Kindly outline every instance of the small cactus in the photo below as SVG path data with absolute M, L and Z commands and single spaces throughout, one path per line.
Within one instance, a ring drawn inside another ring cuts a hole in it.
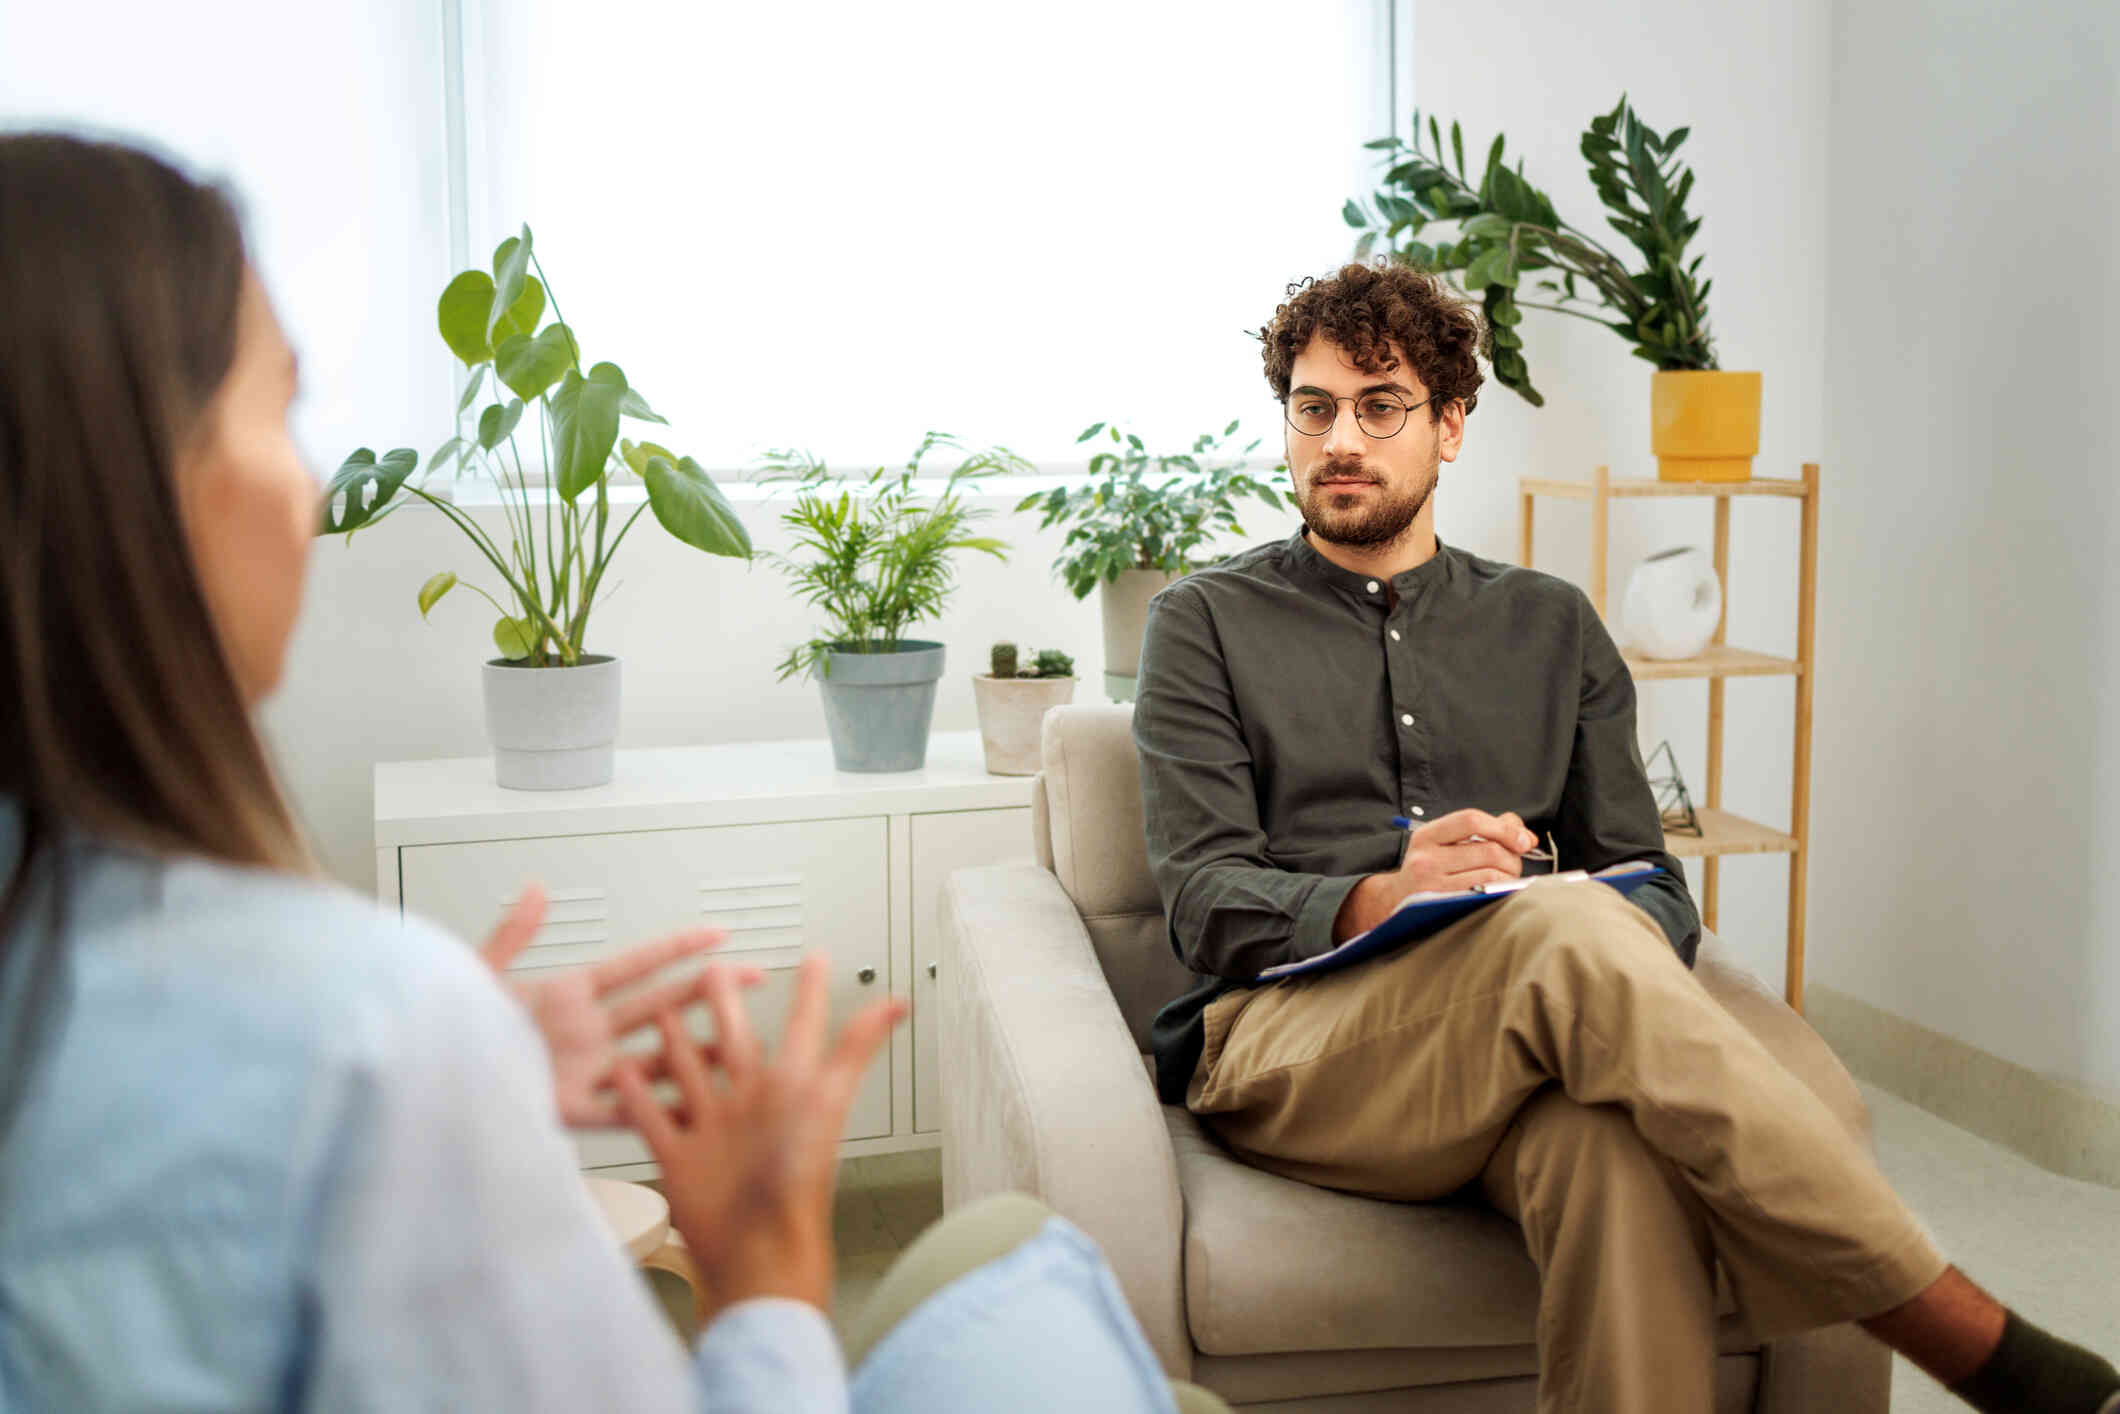
M 1014 677 L 1018 675 L 1018 649 L 1016 644 L 1009 642 L 999 642 L 992 645 L 990 665 L 991 675 L 998 678 Z
M 1062 678 L 1072 676 L 1074 667 L 1072 657 L 1058 650 L 1042 650 L 1035 656 L 1034 665 L 1038 676 L 1048 678 Z

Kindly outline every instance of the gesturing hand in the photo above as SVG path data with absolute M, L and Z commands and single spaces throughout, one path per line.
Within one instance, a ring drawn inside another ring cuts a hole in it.
M 704 1049 L 685 1032 L 675 1010 L 657 1016 L 666 1045 L 661 1059 L 682 1098 L 668 1111 L 655 1099 L 639 1060 L 623 1057 L 612 1072 L 626 1118 L 640 1132 L 659 1164 L 673 1218 L 700 1270 L 708 1316 L 735 1302 L 757 1296 L 789 1296 L 828 1310 L 832 1280 L 831 1211 L 839 1139 L 864 1070 L 909 1007 L 899 998 L 881 999 L 858 1012 L 827 1050 L 827 959 L 804 958 L 778 1054 L 766 1058 L 731 977 L 710 973 L 702 988 L 716 1021 L 716 1042 Z
M 708 950 L 726 938 L 724 930 L 705 928 L 682 932 L 626 951 L 599 963 L 541 979 L 510 978 L 504 970 L 536 934 L 547 908 L 543 890 L 534 884 L 527 887 L 480 951 L 485 962 L 518 998 L 542 1035 L 549 1054 L 558 1111 L 565 1124 L 581 1127 L 611 1126 L 620 1123 L 619 1107 L 607 1090 L 618 1039 L 648 1024 L 661 1011 L 681 1007 L 702 993 L 702 978 L 690 975 L 620 999 L 613 994 L 652 975 L 675 962 Z M 719 969 L 735 988 L 756 984 L 763 976 L 756 968 Z

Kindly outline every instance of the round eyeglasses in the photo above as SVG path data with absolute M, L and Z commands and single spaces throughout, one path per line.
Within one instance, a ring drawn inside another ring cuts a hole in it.
M 1388 439 L 1400 431 L 1411 411 L 1433 402 L 1435 394 L 1409 406 L 1386 394 L 1370 393 L 1355 398 L 1335 397 L 1309 390 L 1299 390 L 1284 401 L 1284 417 L 1290 427 L 1306 436 L 1322 436 L 1331 429 L 1337 419 L 1339 402 L 1356 403 L 1356 420 L 1361 430 L 1372 439 Z

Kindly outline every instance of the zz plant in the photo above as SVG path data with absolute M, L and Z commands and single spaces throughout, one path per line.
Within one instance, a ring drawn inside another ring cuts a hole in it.
M 1105 433 L 1118 450 L 1100 450 L 1089 459 L 1089 483 L 1031 494 L 1017 503 L 1016 512 L 1042 507 L 1041 530 L 1061 523 L 1069 526 L 1055 569 L 1078 600 L 1130 569 L 1182 572 L 1190 568 L 1189 554 L 1220 530 L 1243 533 L 1236 517 L 1236 500 L 1251 495 L 1271 506 L 1298 504 L 1294 498 L 1247 473 L 1244 458 L 1261 444 L 1257 437 L 1238 451 L 1229 450 L 1239 422 L 1231 421 L 1220 435 L 1201 434 L 1187 453 L 1151 455 L 1140 437 L 1101 420 L 1077 435 L 1077 444 Z
M 938 617 L 955 586 L 953 553 L 972 549 L 1006 561 L 1007 542 L 968 533 L 972 523 L 993 513 L 964 501 L 964 486 L 983 477 L 1030 472 L 1030 463 L 1002 447 L 971 450 L 950 434 L 930 431 L 902 468 L 876 468 L 856 492 L 805 451 L 779 449 L 765 454 L 763 482 L 793 482 L 797 498 L 782 518 L 803 558 L 765 551 L 765 558 L 788 575 L 797 594 L 828 617 L 827 632 L 794 647 L 779 667 L 778 679 L 810 671 L 829 677 L 831 653 L 885 653 L 899 651 L 904 632 L 915 622 Z M 939 446 L 966 452 L 931 503 L 922 504 L 916 480 L 922 459 Z
M 583 367 L 574 331 L 564 322 L 526 225 L 494 251 L 491 273 L 468 269 L 451 280 L 437 303 L 438 332 L 472 375 L 457 405 L 460 418 L 487 394 L 471 436 L 451 436 L 421 466 L 417 451 L 403 447 L 378 456 L 366 446 L 350 453 L 331 480 L 318 534 L 351 533 L 384 519 L 413 497 L 434 507 L 463 532 L 501 581 L 504 602 L 476 585 L 467 585 L 500 611 L 492 636 L 503 657 L 530 666 L 575 666 L 579 660 L 603 576 L 633 525 L 647 509 L 677 539 L 709 554 L 749 559 L 752 543 L 726 498 L 698 462 L 655 442 L 620 439 L 621 418 L 666 425 L 614 362 Z M 501 489 L 506 545 L 468 514 L 422 485 L 445 467 L 453 478 L 475 469 Z M 614 527 L 609 480 L 623 470 L 645 482 L 647 500 Z M 518 445 L 528 412 L 547 473 L 534 486 Z M 418 591 L 422 617 L 460 581 L 453 570 L 431 576 Z
M 1468 173 L 1461 128 L 1451 122 L 1448 152 L 1436 117 L 1415 116 L 1411 144 L 1395 136 L 1368 141 L 1388 165 L 1381 187 L 1366 203 L 1351 198 L 1342 210 L 1346 223 L 1360 231 L 1355 258 L 1366 258 L 1380 245 L 1393 259 L 1444 275 L 1483 303 L 1493 342 L 1492 363 L 1497 379 L 1536 406 L 1545 401 L 1531 384 L 1520 329 L 1524 309 L 1540 309 L 1591 320 L 1621 334 L 1636 355 L 1664 370 L 1711 370 L 1718 367 L 1705 304 L 1712 281 L 1698 279 L 1702 256 L 1685 254 L 1702 221 L 1686 211 L 1694 173 L 1674 156 L 1691 130 L 1683 126 L 1661 135 L 1640 120 L 1624 95 L 1613 111 L 1593 118 L 1579 143 L 1608 222 L 1635 250 L 1636 266 L 1588 232 L 1561 220 L 1549 198 L 1503 161 L 1505 137 L 1495 137 L 1482 168 Z M 1518 293 L 1535 277 L 1536 288 L 1552 293 L 1552 303 L 1521 300 Z M 1434 224 L 1453 228 L 1438 240 L 1428 233 Z

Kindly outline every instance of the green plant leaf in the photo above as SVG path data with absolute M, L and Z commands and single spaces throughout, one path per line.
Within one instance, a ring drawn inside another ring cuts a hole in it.
M 434 450 L 427 463 L 427 468 L 430 472 L 435 469 L 448 457 L 455 455 L 461 459 L 461 453 L 466 444 L 460 436 L 453 436 Z
M 521 294 L 495 324 L 490 341 L 496 351 L 508 338 L 518 334 L 530 334 L 535 332 L 544 312 L 546 301 L 546 293 L 542 283 L 533 276 L 527 276 Z
M 455 277 L 445 289 L 438 302 L 437 321 L 441 336 L 461 361 L 470 366 L 480 365 L 492 357 L 487 331 L 494 295 L 494 281 L 482 271 L 465 271 Z
M 458 581 L 456 574 L 450 571 L 442 571 L 430 577 L 421 587 L 418 594 L 419 607 L 423 620 L 427 618 L 430 610 Z
M 394 449 L 378 459 L 371 449 L 361 447 L 348 456 L 331 479 L 325 495 L 318 534 L 350 532 L 376 520 L 406 480 L 418 466 L 418 454 L 411 448 Z
M 496 621 L 492 633 L 493 641 L 504 659 L 519 661 L 530 657 L 535 648 L 538 638 L 534 621 L 528 617 L 516 618 L 504 616 Z
M 481 414 L 477 439 L 479 447 L 490 452 L 510 436 L 520 420 L 524 404 L 518 400 L 512 400 L 507 404 L 492 403 Z
M 1396 137 L 1385 137 L 1368 140 L 1362 144 L 1365 149 L 1376 150 L 1393 148 L 1401 145 L 1401 140 Z
M 494 366 L 496 377 L 525 401 L 536 398 L 577 363 L 578 347 L 567 325 L 555 323 L 534 335 L 515 334 L 501 342 L 495 349 Z
M 614 363 L 598 363 L 585 379 L 569 370 L 550 400 L 554 429 L 553 466 L 561 497 L 571 501 L 601 478 L 618 437 L 620 407 L 627 389 L 623 374 Z
M 1454 120 L 1451 126 L 1451 143 L 1458 175 L 1462 179 L 1465 175 L 1465 164 L 1463 138 L 1459 123 Z
M 1351 198 L 1344 203 L 1342 211 L 1343 218 L 1350 227 L 1358 229 L 1365 228 L 1368 224 L 1367 218 L 1358 202 Z
M 711 554 L 747 558 L 753 553 L 749 536 L 726 497 L 697 462 L 688 456 L 673 462 L 667 456 L 649 456 L 644 475 L 653 512 L 666 531 L 684 543 Z
M 652 457 L 660 456 L 674 463 L 678 460 L 677 454 L 662 446 L 651 442 L 634 443 L 629 439 L 622 439 L 620 443 L 620 454 L 624 464 L 638 476 L 644 476 L 647 463 Z
M 667 419 L 654 411 L 640 394 L 629 386 L 621 398 L 619 409 L 622 416 L 668 425 Z
M 1460 228 L 1462 236 L 1489 239 L 1507 239 L 1515 223 L 1509 218 L 1497 212 L 1485 212 L 1464 222 Z
M 493 259 L 493 283 L 495 292 L 484 332 L 485 339 L 489 346 L 494 342 L 494 331 L 503 316 L 512 312 L 523 295 L 532 252 L 532 239 L 530 229 L 526 224 L 521 227 L 520 236 L 508 238 L 497 247 Z
M 483 387 L 487 368 L 483 362 L 475 367 L 462 395 L 457 405 L 457 411 L 460 415 L 467 411 Z

